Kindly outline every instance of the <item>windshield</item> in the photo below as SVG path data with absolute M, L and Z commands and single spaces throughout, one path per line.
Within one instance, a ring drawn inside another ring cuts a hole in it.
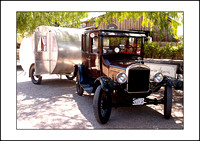
M 130 37 L 103 37 L 103 54 L 114 54 L 118 53 L 129 54 L 135 54 L 140 55 L 142 42 L 142 38 Z

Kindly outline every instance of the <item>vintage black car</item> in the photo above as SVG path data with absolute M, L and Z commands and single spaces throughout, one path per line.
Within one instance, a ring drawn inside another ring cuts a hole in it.
M 75 66 L 77 95 L 82 96 L 84 91 L 86 91 L 89 93 L 94 93 L 93 103 L 93 107 L 94 113 L 96 119 L 99 123 L 103 124 L 107 123 L 110 117 L 112 107 L 125 106 L 139 105 L 154 104 L 164 104 L 164 118 L 169 119 L 171 115 L 172 99 L 172 87 L 177 87 L 177 81 L 173 78 L 164 75 L 160 72 L 157 72 L 154 76 L 152 81 L 150 78 L 150 68 L 144 64 L 143 60 L 144 54 L 144 44 L 147 39 L 146 32 L 142 31 L 129 31 L 101 29 L 95 29 L 93 30 L 89 30 L 84 32 L 82 36 L 82 64 L 77 65 Z M 149 99 L 146 97 L 154 92 L 158 91 L 162 86 L 165 87 L 164 96 L 161 100 L 154 99 Z

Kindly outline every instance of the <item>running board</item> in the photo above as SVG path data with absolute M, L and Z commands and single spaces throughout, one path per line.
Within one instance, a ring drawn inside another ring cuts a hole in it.
M 92 93 L 93 87 L 92 87 L 88 84 L 80 84 L 85 91 L 90 94 Z

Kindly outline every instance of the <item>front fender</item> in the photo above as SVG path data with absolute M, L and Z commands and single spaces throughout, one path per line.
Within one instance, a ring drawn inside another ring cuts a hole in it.
M 163 81 L 154 85 L 152 88 L 152 92 L 156 92 L 157 91 L 163 86 L 167 85 L 171 87 L 174 87 L 176 89 L 182 89 L 182 84 L 179 80 L 172 77 L 167 76 L 165 77 L 164 77 Z
M 172 87 L 172 85 L 175 89 L 179 90 L 183 89 L 183 85 L 181 81 L 175 78 L 167 76 L 166 78 L 167 82 L 166 84 Z
M 93 91 L 93 93 L 100 84 L 102 88 L 102 89 L 107 92 L 111 92 L 116 88 L 117 84 L 115 81 L 110 78 L 105 76 L 102 76 L 96 79 L 94 84 Z

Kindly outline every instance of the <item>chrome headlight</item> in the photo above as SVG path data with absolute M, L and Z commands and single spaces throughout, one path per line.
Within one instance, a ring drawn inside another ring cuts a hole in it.
M 116 77 L 117 82 L 121 84 L 125 83 L 127 80 L 127 75 L 124 73 L 121 72 L 117 74 Z
M 153 82 L 158 82 L 159 83 L 160 81 L 161 83 L 164 77 L 162 73 L 159 72 L 155 74 L 153 80 L 155 81 Z

